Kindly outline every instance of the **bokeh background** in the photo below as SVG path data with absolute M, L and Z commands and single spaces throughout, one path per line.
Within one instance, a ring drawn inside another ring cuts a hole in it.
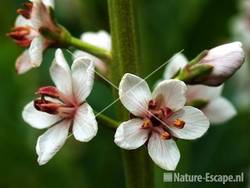
M 48 69 L 53 58 L 54 50 L 48 50 L 45 55 L 44 62 L 40 68 L 21 76 L 16 75 L 14 67 L 15 60 L 23 49 L 15 45 L 6 35 L 13 25 L 16 15 L 16 9 L 21 6 L 22 0 L 1 0 L 0 13 L 0 188 L 19 188 L 23 187 L 30 188 L 71 188 L 124 187 L 124 180 L 120 150 L 113 142 L 113 132 L 100 125 L 98 135 L 91 142 L 84 144 L 77 142 L 71 137 L 61 150 L 47 165 L 39 167 L 36 161 L 35 146 L 37 138 L 44 130 L 35 130 L 23 122 L 21 115 L 22 109 L 25 104 L 35 97 L 35 91 L 39 86 L 52 84 L 49 76 Z M 236 39 L 231 31 L 232 19 L 237 15 L 241 15 L 240 1 L 230 0 L 138 0 L 138 23 L 140 30 L 140 41 L 142 60 L 140 67 L 146 75 L 168 59 L 175 53 L 183 49 L 185 54 L 191 59 L 201 51 Z M 235 77 L 227 81 L 223 95 L 230 99 L 235 104 L 238 111 L 238 116 L 223 125 L 212 126 L 203 138 L 193 141 L 177 141 L 181 151 L 181 159 L 177 169 L 179 173 L 200 174 L 207 172 L 214 174 L 237 174 L 244 172 L 245 178 L 243 183 L 221 185 L 221 183 L 208 184 L 188 183 L 163 183 L 163 170 L 155 167 L 155 180 L 157 188 L 172 187 L 224 187 L 243 188 L 250 187 L 250 107 L 248 102 L 250 95 L 247 91 L 248 83 L 239 89 L 239 83 L 244 82 L 248 75 L 240 80 Z M 67 28 L 76 36 L 86 31 L 96 31 L 102 29 L 109 31 L 107 4 L 106 0 L 56 0 L 56 16 L 59 22 Z M 97 81 L 93 91 L 88 101 L 97 111 L 102 109 L 107 104 L 112 101 L 111 95 L 108 87 Z M 162 69 L 148 80 L 152 87 L 156 80 L 162 77 Z M 104 113 L 113 115 L 112 108 Z M 245 98 L 239 97 L 245 92 Z M 65 52 L 70 60 L 70 54 Z

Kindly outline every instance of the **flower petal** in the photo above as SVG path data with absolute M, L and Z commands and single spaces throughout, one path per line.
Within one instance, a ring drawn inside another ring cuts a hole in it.
M 144 144 L 147 140 L 148 138 L 149 130 L 141 128 L 143 124 L 143 120 L 139 119 L 131 119 L 131 120 L 121 123 L 121 124 L 117 129 L 115 134 L 115 138 L 114 142 L 121 148 L 129 150 L 138 148 Z
M 42 0 L 42 1 L 46 7 L 50 7 L 54 8 L 54 4 L 55 4 L 54 0 Z
M 41 112 L 35 109 L 34 107 L 34 103 L 33 101 L 29 103 L 24 107 L 22 114 L 22 116 L 25 122 L 29 124 L 31 126 L 35 128 L 40 129 L 46 128 L 51 126 L 57 122 L 61 120 L 61 119 L 59 116 L 53 115 L 43 112 Z
M 28 50 L 26 50 L 17 58 L 15 66 L 16 68 L 16 72 L 19 74 L 23 74 L 30 70 L 31 68 L 32 70 L 32 66 L 31 64 Z
M 105 31 L 101 30 L 97 32 L 86 32 L 81 35 L 81 40 L 87 42 L 91 44 L 107 50 L 111 50 L 111 39 L 110 34 Z
M 180 110 L 174 113 L 169 119 L 171 121 L 173 121 L 177 119 L 183 120 L 185 123 L 184 127 L 182 128 L 177 128 L 173 126 L 169 125 L 168 127 L 173 135 L 178 138 L 190 140 L 198 138 L 202 136 L 208 130 L 209 126 L 209 122 L 208 118 L 204 115 L 202 111 L 201 111 L 196 108 L 189 106 L 185 106 Z
M 72 65 L 72 79 L 73 91 L 74 95 L 80 103 L 84 101 L 89 95 L 92 89 L 94 80 L 94 68 L 92 60 L 88 58 L 84 57 L 85 58 L 81 57 L 75 60 Z
M 209 119 L 212 124 L 217 124 L 225 122 L 232 118 L 237 114 L 236 110 L 232 104 L 226 99 L 222 97 L 218 97 L 220 98 L 215 99 L 208 103 L 208 105 L 202 110 Z
M 174 77 L 172 76 L 175 76 L 180 69 L 185 67 L 188 62 L 188 59 L 181 53 L 179 53 L 175 55 L 172 58 L 172 59 L 167 65 L 164 72 L 163 77 L 165 79 L 170 79 Z
M 213 87 L 202 85 L 191 85 L 189 86 L 188 87 L 187 94 L 187 98 L 188 102 L 193 101 L 191 100 L 196 100 L 200 99 L 209 101 L 216 98 L 220 96 L 222 92 L 224 86 L 222 85 L 221 85 L 217 87 Z
M 64 57 L 63 53 L 61 49 L 57 49 L 55 54 L 55 58 L 50 68 L 50 74 L 52 78 L 53 81 L 58 89 L 65 94 L 69 96 L 72 96 L 72 87 L 71 72 L 68 64 Z
M 80 51 L 81 50 L 76 50 L 74 53 L 74 59 L 76 59 L 82 57 L 92 59 L 95 66 L 101 73 L 106 73 L 107 71 L 107 67 L 105 63 L 103 61 L 96 57 L 86 52 Z
M 51 29 L 49 30 L 55 31 L 57 26 L 56 26 L 54 21 L 51 15 L 50 7 L 52 7 L 53 9 L 54 3 L 52 0 L 31 0 L 33 1 L 33 5 L 30 18 L 32 25 L 32 26 L 35 30 L 39 31 L 41 27 L 45 27 Z
M 32 10 L 31 13 L 30 20 L 32 24 L 33 28 L 35 28 L 38 32 L 40 28 L 44 26 L 43 23 L 44 25 L 44 20 L 45 20 L 47 19 L 44 19 L 48 17 L 47 13 L 48 14 L 46 6 L 43 4 L 41 0 L 32 0 L 33 4 Z
M 120 83 L 119 88 L 119 97 L 122 103 L 132 114 L 136 116 L 140 116 L 144 115 L 147 111 L 148 107 L 148 104 L 151 99 L 151 93 L 148 85 L 144 80 L 137 76 L 129 73 L 128 73 L 123 76 L 123 77 Z
M 160 137 L 158 134 L 154 133 L 152 133 L 148 143 L 148 152 L 150 156 L 155 163 L 162 168 L 166 170 L 175 170 L 180 158 L 180 153 L 178 148 L 174 140 L 173 139 L 165 140 L 161 138 Z
M 32 26 L 31 21 L 30 20 L 23 17 L 24 16 L 18 15 L 20 16 L 17 16 L 15 23 L 15 27 L 22 26 Z
M 71 121 L 67 121 L 65 120 L 48 129 L 45 133 L 40 136 L 39 137 L 37 141 L 36 150 L 38 157 L 38 161 L 39 165 L 43 165 L 47 163 L 60 149 L 64 144 L 67 138 Z
M 160 105 L 163 106 L 167 107 L 174 111 L 176 111 L 180 109 L 185 105 L 186 101 L 186 95 L 187 87 L 184 82 L 177 80 L 165 80 L 158 84 L 154 90 L 153 94 L 153 98 L 160 102 Z
M 31 43 L 29 50 L 29 54 L 31 65 L 34 67 L 39 67 L 42 62 L 43 58 L 43 51 L 46 49 L 45 40 L 42 36 L 38 36 L 34 38 Z
M 76 113 L 73 124 L 73 134 L 75 138 L 79 141 L 83 142 L 87 142 L 91 140 L 97 133 L 97 129 L 98 129 L 96 120 L 92 109 L 87 103 L 83 103 L 79 108 Z

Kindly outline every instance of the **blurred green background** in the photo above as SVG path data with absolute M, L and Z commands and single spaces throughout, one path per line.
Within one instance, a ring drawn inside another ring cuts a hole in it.
M 15 45 L 6 35 L 13 25 L 16 15 L 15 10 L 21 6 L 22 0 L 2 0 L 0 8 L 0 81 L 1 85 L 0 94 L 0 188 L 34 188 L 64 188 L 75 187 L 89 188 L 106 187 L 111 188 L 124 187 L 124 180 L 120 150 L 113 144 L 113 132 L 99 125 L 98 135 L 91 142 L 84 144 L 77 142 L 71 137 L 61 150 L 47 165 L 39 167 L 36 161 L 35 145 L 37 138 L 44 130 L 35 130 L 23 122 L 21 115 L 23 106 L 35 97 L 34 93 L 39 86 L 52 84 L 49 76 L 48 69 L 53 58 L 54 49 L 46 51 L 43 65 L 38 69 L 21 76 L 16 75 L 14 67 L 15 60 L 23 49 Z M 201 51 L 232 40 L 230 36 L 230 22 L 233 16 L 237 14 L 239 1 L 231 0 L 138 0 L 138 22 L 140 30 L 140 41 L 142 60 L 140 67 L 146 75 L 168 59 L 175 53 L 183 49 L 185 54 L 191 59 Z M 203 138 L 193 141 L 178 141 L 178 145 L 181 151 L 181 159 L 176 171 L 181 173 L 198 174 L 208 172 L 215 174 L 237 174 L 244 172 L 245 178 L 243 183 L 226 184 L 216 183 L 211 184 L 185 183 L 163 183 L 163 171 L 155 166 L 155 180 L 157 188 L 172 187 L 236 187 L 243 188 L 250 187 L 250 125 L 250 107 L 242 109 L 237 107 L 239 115 L 224 125 L 212 126 Z M 76 37 L 85 31 L 95 31 L 102 29 L 109 31 L 107 8 L 107 2 L 103 0 L 56 0 L 56 16 L 59 22 L 71 31 Z M 97 81 L 88 101 L 96 110 L 100 110 L 112 101 L 111 95 L 108 87 Z M 230 81 L 226 85 L 225 96 L 237 102 L 237 95 L 234 82 Z M 148 80 L 152 86 L 162 75 L 162 69 Z M 112 114 L 112 108 L 104 113 Z M 66 53 L 70 60 L 70 55 Z

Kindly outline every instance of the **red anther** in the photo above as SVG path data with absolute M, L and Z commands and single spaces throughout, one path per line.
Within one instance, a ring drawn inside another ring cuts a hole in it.
M 33 6 L 33 3 L 31 2 L 27 2 L 23 4 L 24 8 L 25 9 L 17 9 L 17 13 L 21 15 L 27 19 L 30 19 Z
M 31 2 L 27 2 L 23 3 L 24 7 L 29 10 L 31 10 L 33 7 L 33 3 Z
M 13 37 L 24 37 L 30 34 L 30 28 L 26 26 L 27 27 L 23 26 L 17 26 L 19 27 L 15 27 L 11 29 L 11 32 L 7 33 L 8 36 Z
M 61 93 L 56 87 L 52 86 L 47 86 L 39 88 L 37 92 L 35 93 L 38 94 L 39 94 L 43 96 L 48 96 L 54 98 L 58 98 L 60 97 L 60 93 Z
M 155 109 L 157 105 L 155 100 L 150 100 L 148 106 L 149 109 Z
M 7 33 L 8 36 L 12 38 L 17 40 L 22 39 L 26 37 L 30 34 L 30 28 L 28 27 L 16 27 L 12 29 L 11 32 Z
M 34 101 L 34 107 L 39 111 L 46 112 L 50 114 L 58 114 L 58 111 L 61 105 L 56 103 L 52 103 L 43 99 L 38 99 Z
M 23 47 L 29 47 L 31 43 L 31 40 L 27 39 L 23 39 L 25 40 L 15 40 L 15 43 L 20 46 Z
M 31 12 L 28 10 L 21 9 L 17 9 L 17 13 L 21 15 L 27 19 L 30 19 L 31 15 Z
M 12 29 L 11 28 L 11 32 L 7 33 L 7 36 L 11 37 L 16 43 L 17 44 L 23 47 L 26 47 L 30 45 L 31 43 L 31 39 L 28 38 L 28 37 L 30 33 L 30 27 L 24 27 L 18 26 L 20 27 L 16 27 Z

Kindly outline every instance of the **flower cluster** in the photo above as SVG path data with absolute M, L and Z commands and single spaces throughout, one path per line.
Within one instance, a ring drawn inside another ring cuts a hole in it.
M 127 150 L 136 149 L 144 145 L 148 148 L 148 152 L 153 161 L 162 168 L 168 170 L 175 170 L 180 158 L 180 152 L 176 143 L 177 139 L 193 140 L 201 137 L 206 133 L 211 123 L 216 124 L 225 122 L 236 115 L 236 110 L 228 100 L 221 96 L 224 82 L 240 68 L 244 61 L 244 54 L 241 42 L 234 42 L 216 47 L 202 53 L 189 63 L 184 54 L 177 54 L 168 65 L 164 73 L 164 80 L 158 82 L 152 93 L 145 80 L 133 74 L 125 73 L 121 79 L 119 86 L 119 98 L 124 107 L 129 111 L 130 118 L 122 123 L 117 127 L 113 141 L 120 147 Z M 25 122 L 37 129 L 48 129 L 37 139 L 36 150 L 39 165 L 44 165 L 58 152 L 71 134 L 80 142 L 87 142 L 96 136 L 98 128 L 94 111 L 85 99 L 90 95 L 94 82 L 95 66 L 100 73 L 110 73 L 104 57 L 107 52 L 111 51 L 111 36 L 105 31 L 87 32 L 82 34 L 81 39 L 70 38 L 72 46 L 77 48 L 74 54 L 74 60 L 70 68 L 60 48 L 56 50 L 54 59 L 50 68 L 50 74 L 55 86 L 43 86 L 36 91 L 37 98 L 24 107 L 22 115 Z M 13 29 L 8 34 L 17 44 L 23 47 L 30 47 L 15 61 L 18 74 L 25 73 L 33 67 L 37 67 L 42 63 L 44 50 L 50 47 L 64 47 L 63 38 L 55 39 L 65 30 L 56 23 L 52 15 L 54 4 L 53 0 L 33 0 L 24 4 L 24 9 L 18 9 L 19 15 Z

